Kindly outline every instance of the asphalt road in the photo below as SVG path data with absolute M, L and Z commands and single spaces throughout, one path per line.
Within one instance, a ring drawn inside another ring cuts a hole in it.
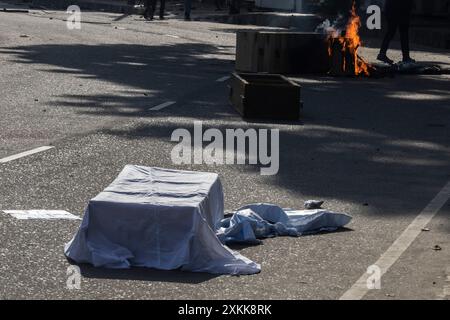
M 68 262 L 63 255 L 63 247 L 78 229 L 79 221 L 18 220 L 0 213 L 0 298 L 54 299 L 105 298 L 198 299 L 336 299 L 342 296 L 391 245 L 450 179 L 450 109 L 449 76 L 414 76 L 378 79 L 335 79 L 327 77 L 293 78 L 303 85 L 304 119 L 297 123 L 246 123 L 228 106 L 226 82 L 215 81 L 233 71 L 235 30 L 244 27 L 204 22 L 187 23 L 176 19 L 146 23 L 141 18 L 102 13 L 84 13 L 82 30 L 67 30 L 63 13 L 38 10 L 28 14 L 0 13 L 0 114 L 0 158 L 45 145 L 54 145 L 54 149 L 0 165 L 0 209 L 64 209 L 81 216 L 88 200 L 106 187 L 126 164 L 134 164 L 218 172 L 224 186 L 226 209 L 232 209 L 251 202 L 272 202 L 285 207 L 300 208 L 306 199 L 324 199 L 328 209 L 350 213 L 354 217 L 347 230 L 297 238 L 283 237 L 265 240 L 262 245 L 234 248 L 263 266 L 258 275 L 235 277 L 139 269 L 125 270 L 104 270 L 82 265 L 81 290 L 70 290 L 66 287 Z M 194 120 L 202 120 L 205 128 L 276 128 L 280 130 L 280 170 L 277 176 L 261 176 L 256 165 L 208 165 L 175 166 L 171 160 L 171 133 L 178 128 L 192 129 Z M 447 299 L 450 253 L 450 204 L 448 200 L 428 225 L 429 231 L 422 232 L 383 277 L 381 290 L 372 290 L 364 297 L 374 299 L 399 299 L 404 298 Z M 449 53 L 418 47 L 414 54 L 418 60 L 450 65 Z M 369 61 L 374 59 L 377 43 L 368 42 L 362 53 Z M 158 111 L 148 110 L 168 100 L 177 103 Z M 443 250 L 432 250 L 438 244 Z

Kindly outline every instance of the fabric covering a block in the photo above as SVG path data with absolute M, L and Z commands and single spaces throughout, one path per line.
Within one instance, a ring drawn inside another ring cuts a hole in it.
M 97 267 L 118 268 L 127 268 L 131 266 L 147 267 L 166 270 L 179 269 L 188 271 L 205 272 L 216 274 L 252 274 L 260 271 L 260 265 L 231 250 L 220 242 L 215 233 L 216 226 L 223 217 L 223 191 L 218 175 L 214 173 L 192 172 L 139 166 L 127 165 L 112 184 L 89 202 L 80 228 L 75 236 L 65 247 L 65 255 L 77 263 L 89 263 Z

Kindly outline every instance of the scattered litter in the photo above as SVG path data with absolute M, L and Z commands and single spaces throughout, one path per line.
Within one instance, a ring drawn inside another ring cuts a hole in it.
M 262 203 L 245 206 L 236 211 L 231 218 L 223 219 L 217 233 L 218 238 L 224 243 L 241 243 L 258 244 L 260 239 L 278 236 L 291 236 L 295 237 L 307 234 L 311 234 L 326 231 L 334 231 L 352 221 L 350 216 L 342 213 L 337 213 L 321 209 L 315 210 L 299 210 L 283 209 L 275 205 Z
M 304 206 L 307 209 L 320 209 L 324 202 L 325 201 L 315 200 L 307 200 L 309 201 L 305 201 Z
M 442 249 L 439 245 L 435 245 L 433 248 L 433 250 L 438 251 L 442 250 Z
M 62 210 L 3 210 L 4 213 L 9 214 L 15 218 L 20 220 L 35 219 L 52 220 L 56 219 L 77 220 L 81 220 L 81 218 L 66 211 Z
M 395 74 L 410 75 L 441 75 L 450 74 L 450 68 L 446 68 L 439 65 L 433 65 L 426 63 L 422 63 L 418 62 L 414 63 L 407 62 L 407 63 L 400 62 L 391 66 L 379 65 L 374 66 L 375 70 L 373 76 L 377 77 L 384 76 L 394 76 Z
M 449 70 L 441 67 L 442 66 L 436 65 L 427 65 L 419 63 L 400 62 L 396 65 L 398 72 L 398 73 L 405 74 L 415 74 L 434 75 L 449 74 Z
M 386 296 L 389 297 L 395 297 L 395 294 L 387 293 Z
M 423 228 L 422 227 L 421 231 L 427 232 L 431 230 L 428 228 Z
M 23 38 L 29 38 L 29 36 L 25 34 L 21 34 L 20 37 Z

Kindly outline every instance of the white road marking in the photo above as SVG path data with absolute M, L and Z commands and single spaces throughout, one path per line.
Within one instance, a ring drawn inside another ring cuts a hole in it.
M 216 82 L 224 82 L 230 79 L 230 76 L 225 76 L 223 77 L 222 77 L 216 80 Z
M 450 197 L 450 180 L 436 196 L 411 223 L 379 259 L 373 264 L 381 268 L 381 276 L 383 276 L 388 270 L 399 258 L 403 253 L 428 224 L 444 205 Z M 357 300 L 362 299 L 369 290 L 367 286 L 367 280 L 370 275 L 366 273 L 359 278 L 351 288 L 340 297 L 340 300 Z
M 77 220 L 81 220 L 81 218 L 66 211 L 62 210 L 3 210 L 4 213 L 9 214 L 15 218 L 21 220 L 35 219 L 52 220 L 56 219 Z
M 172 105 L 176 103 L 176 101 L 168 101 L 166 102 L 165 102 L 149 109 L 149 110 L 153 111 L 157 111 Z
M 40 147 L 27 151 L 14 155 L 10 156 L 0 159 L 0 163 L 6 163 L 15 160 L 31 155 L 48 150 L 54 148 L 54 146 L 42 146 L 44 147 Z

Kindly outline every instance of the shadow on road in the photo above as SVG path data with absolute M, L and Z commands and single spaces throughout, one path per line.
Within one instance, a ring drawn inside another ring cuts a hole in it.
M 185 272 L 176 270 L 170 271 L 134 267 L 129 269 L 115 269 L 97 268 L 86 264 L 79 265 L 82 276 L 87 278 L 104 279 L 124 280 L 143 281 L 169 282 L 180 283 L 198 284 L 218 277 L 218 275 L 203 273 Z
M 72 107 L 100 117 L 104 115 L 131 116 L 152 120 L 147 124 L 140 124 L 130 128 L 111 128 L 103 133 L 127 139 L 146 140 L 156 139 L 170 141 L 171 132 L 181 127 L 192 130 L 194 120 L 203 120 L 205 129 L 212 127 L 225 132 L 226 128 L 249 127 L 280 128 L 280 169 L 278 175 L 263 178 L 266 189 L 275 186 L 285 189 L 303 199 L 310 196 L 328 199 L 337 199 L 366 206 L 378 214 L 389 215 L 410 210 L 412 214 L 417 214 L 417 207 L 425 204 L 449 178 L 450 136 L 450 97 L 447 76 L 401 76 L 391 79 L 362 79 L 310 77 L 296 79 L 302 86 L 302 99 L 305 103 L 304 116 L 301 123 L 247 123 L 242 121 L 227 103 L 227 88 L 214 82 L 218 77 L 232 71 L 232 62 L 219 54 L 221 50 L 212 45 L 184 43 L 158 46 L 129 44 L 86 45 L 39 45 L 2 49 L 0 52 L 16 56 L 16 62 L 32 64 L 48 72 L 60 72 L 70 74 L 75 78 L 100 80 L 119 85 L 115 94 L 68 94 L 53 103 L 55 108 Z M 177 106 L 151 113 L 145 111 L 148 106 L 168 100 L 181 101 Z M 124 94 L 125 87 L 142 93 L 136 94 Z M 255 175 L 259 173 L 259 166 L 247 166 Z M 202 169 L 202 166 L 191 166 L 190 169 Z M 271 202 L 271 198 L 255 200 Z M 214 170 L 220 173 L 221 167 L 215 167 Z M 274 200 L 280 200 L 274 193 Z
M 218 47 L 209 44 L 193 43 L 154 45 L 122 44 L 87 45 L 81 44 L 59 45 L 55 44 L 24 46 L 0 49 L 0 54 L 6 54 L 14 57 L 10 62 L 30 64 L 41 71 L 56 74 L 60 73 L 70 75 L 77 80 L 85 80 L 85 84 L 80 84 L 80 94 L 71 90 L 50 103 L 55 107 L 69 107 L 79 109 L 79 112 L 91 115 L 123 115 L 128 116 L 135 113 L 139 114 L 153 105 L 169 100 L 175 100 L 189 92 L 191 97 L 207 90 L 218 76 L 228 73 L 233 67 L 233 61 L 225 59 L 229 53 L 225 52 L 226 46 Z M 96 80 L 112 84 L 118 88 L 106 94 L 90 94 L 96 90 L 89 90 L 89 86 Z

